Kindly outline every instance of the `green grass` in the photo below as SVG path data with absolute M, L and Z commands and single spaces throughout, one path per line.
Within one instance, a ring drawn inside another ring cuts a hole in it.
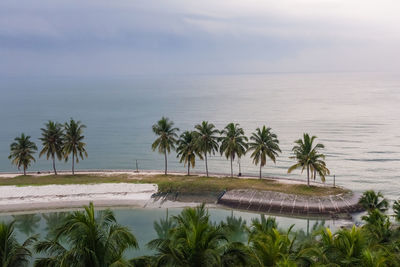
M 10 185 L 23 186 L 32 185 L 69 184 L 115 183 L 125 182 L 126 183 L 154 183 L 158 185 L 160 192 L 200 193 L 205 192 L 220 192 L 224 190 L 239 189 L 250 189 L 274 191 L 292 194 L 313 196 L 334 195 L 349 192 L 348 190 L 342 188 L 322 187 L 312 186 L 308 187 L 304 184 L 291 184 L 281 183 L 268 179 L 251 179 L 223 177 L 224 178 L 194 176 L 172 175 L 128 175 L 130 174 L 116 175 L 111 173 L 108 175 L 78 174 L 74 176 L 70 175 L 65 175 L 25 176 L 20 176 L 13 178 L 0 178 L 0 185 Z

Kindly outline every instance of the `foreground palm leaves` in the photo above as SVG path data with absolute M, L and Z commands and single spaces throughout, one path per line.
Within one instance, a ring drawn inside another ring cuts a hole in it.
M 112 266 L 127 266 L 128 262 L 124 259 L 123 254 L 127 248 L 137 248 L 138 244 L 134 236 L 129 229 L 118 224 L 113 214 L 110 210 L 101 211 L 95 216 L 94 206 L 91 202 L 90 205 L 84 207 L 84 212 L 77 211 L 68 216 L 65 221 L 58 230 L 55 238 L 36 243 L 35 248 L 38 253 L 45 254 L 48 256 L 35 260 L 35 266 L 91 266 L 95 267 Z
M 306 233 L 302 230 L 295 231 L 293 225 L 287 230 L 280 229 L 274 218 L 261 215 L 259 219 L 253 219 L 249 225 L 242 218 L 231 215 L 219 224 L 212 222 L 207 209 L 202 205 L 195 208 L 186 208 L 179 215 L 165 218 L 153 224 L 157 237 L 146 245 L 155 253 L 127 260 L 124 256 L 127 250 L 137 248 L 137 242 L 131 231 L 117 223 L 111 211 L 107 210 L 95 214 L 92 203 L 85 210 L 71 213 L 65 217 L 57 214 L 45 218 L 49 222 L 54 219 L 48 227 L 52 229 L 47 239 L 35 244 L 36 256 L 35 266 L 92 266 L 96 267 L 111 266 L 179 266 L 192 267 L 249 266 L 395 266 L 399 266 L 400 258 L 400 229 L 390 221 L 384 210 L 377 207 L 369 210 L 362 218 L 365 224 L 361 227 L 354 226 L 349 229 L 343 229 L 333 232 L 322 223 L 317 223 Z M 0 228 L 0 258 L 3 266 L 27 266 L 31 257 L 29 246 L 35 238 L 30 238 L 22 244 L 18 243 L 14 234 L 14 223 L 9 224 L 1 223 Z M 363 196 L 373 195 L 370 191 Z

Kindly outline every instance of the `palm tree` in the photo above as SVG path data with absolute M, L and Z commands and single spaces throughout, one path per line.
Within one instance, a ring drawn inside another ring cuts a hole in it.
M 211 153 L 215 154 L 215 151 L 218 151 L 219 143 L 218 145 L 218 140 L 219 138 L 215 135 L 219 133 L 219 132 L 212 123 L 208 123 L 207 121 L 203 121 L 201 124 L 197 124 L 195 127 L 196 130 L 199 135 L 198 141 L 198 145 L 200 150 L 204 155 L 206 170 L 206 174 L 207 178 L 209 176 L 208 171 L 207 153 L 211 155 Z
M 324 144 L 318 143 L 314 146 L 313 142 L 318 137 L 314 136 L 311 137 L 306 133 L 303 134 L 303 139 L 299 139 L 295 141 L 295 145 L 292 150 L 295 155 L 290 159 L 296 159 L 297 163 L 292 166 L 288 169 L 288 173 L 289 173 L 298 168 L 302 168 L 302 173 L 306 167 L 307 169 L 307 185 L 310 186 L 310 171 L 312 176 L 315 180 L 315 174 L 318 173 L 322 181 L 325 182 L 325 176 L 330 174 L 329 170 L 326 168 L 326 164 L 324 161 L 326 155 L 319 153 L 319 150 L 324 148 Z
M 246 256 L 243 249 L 243 245 L 236 242 L 229 243 L 222 227 L 223 226 L 217 226 L 211 223 L 208 212 L 204 205 L 194 208 L 185 208 L 180 215 L 172 217 L 176 223 L 175 227 L 167 232 L 167 235 L 150 242 L 151 248 L 156 249 L 155 262 L 154 266 L 191 266 L 195 267 L 206 266 L 246 266 Z
M 0 258 L 1 266 L 6 267 L 10 267 L 29 266 L 29 259 L 31 258 L 32 254 L 29 247 L 36 239 L 35 237 L 30 237 L 25 241 L 21 244 L 17 241 L 16 236 L 14 230 L 14 222 L 8 223 L 0 222 Z
M 195 161 L 196 155 L 201 159 L 202 159 L 202 155 L 200 153 L 197 143 L 198 135 L 197 133 L 193 131 L 189 132 L 190 131 L 185 131 L 185 132 L 181 134 L 180 138 L 177 143 L 178 147 L 177 148 L 177 155 L 178 159 L 180 156 L 180 163 L 184 162 L 184 164 L 188 166 L 188 170 L 187 175 L 190 175 L 190 166 L 195 167 Z
M 400 199 L 395 201 L 394 200 L 393 206 L 394 207 L 392 207 L 395 214 L 394 215 L 396 220 L 399 221 L 400 221 Z
M 19 170 L 22 166 L 24 175 L 26 175 L 26 169 L 30 166 L 32 161 L 35 162 L 35 159 L 33 155 L 37 150 L 37 147 L 34 142 L 30 141 L 30 136 L 26 136 L 23 132 L 20 137 L 16 137 L 14 142 L 10 145 L 10 150 L 11 152 L 8 158 L 12 160 L 12 164 L 16 165 Z
M 220 152 L 222 156 L 224 153 L 226 157 L 230 159 L 231 167 L 231 177 L 233 177 L 233 167 L 232 163 L 236 156 L 240 157 L 244 155 L 248 146 L 247 142 L 248 138 L 244 136 L 244 132 L 243 128 L 240 128 L 238 123 L 229 123 L 221 132 L 222 137 L 221 138 Z
M 64 143 L 63 151 L 66 162 L 70 154 L 72 154 L 72 175 L 74 175 L 74 163 L 76 157 L 76 163 L 80 162 L 79 161 L 79 156 L 83 160 L 84 156 L 87 157 L 88 155 L 85 149 L 86 143 L 82 142 L 84 138 L 83 134 L 83 129 L 87 127 L 79 121 L 75 121 L 71 118 L 69 123 L 65 123 L 64 128 L 65 128 Z
M 382 212 L 384 212 L 388 209 L 389 203 L 384 197 L 382 193 L 380 192 L 376 193 L 376 192 L 372 190 L 367 190 L 369 191 L 365 191 L 359 200 L 359 204 L 365 209 L 368 211 L 373 211 L 371 210 L 377 209 Z
M 165 175 L 167 175 L 167 153 L 170 153 L 171 149 L 175 149 L 175 145 L 178 137 L 176 132 L 180 129 L 173 127 L 174 122 L 163 116 L 157 123 L 152 126 L 153 132 L 159 137 L 153 142 L 152 146 L 153 152 L 158 148 L 159 153 L 164 154 L 165 160 Z
M 271 159 L 275 164 L 276 160 L 277 155 L 278 157 L 278 152 L 281 152 L 279 145 L 279 140 L 277 139 L 277 135 L 271 132 L 271 128 L 264 126 L 263 125 L 263 129 L 257 128 L 255 133 L 253 133 L 249 140 L 254 141 L 249 143 L 249 147 L 248 151 L 253 151 L 251 157 L 255 165 L 260 164 L 259 178 L 262 179 L 262 167 L 266 165 L 267 157 Z
M 36 251 L 42 255 L 48 255 L 48 257 L 38 258 L 35 262 L 35 266 L 41 267 L 42 266 L 91 266 L 95 267 L 112 266 L 128 266 L 129 264 L 123 257 L 124 252 L 130 248 L 137 248 L 138 244 L 134 236 L 128 228 L 119 225 L 116 220 L 112 211 L 108 210 L 102 211 L 95 215 L 93 203 L 88 206 L 84 206 L 85 212 L 78 211 L 74 212 L 68 216 L 62 226 L 57 230 L 57 234 L 54 239 L 42 241 L 35 245 Z
M 60 123 L 49 121 L 45 124 L 46 128 L 41 128 L 42 133 L 42 137 L 40 139 L 42 142 L 43 148 L 38 156 L 40 157 L 45 154 L 47 161 L 50 157 L 52 159 L 53 165 L 54 174 L 57 175 L 55 163 L 55 159 L 61 160 L 63 156 L 63 131 Z

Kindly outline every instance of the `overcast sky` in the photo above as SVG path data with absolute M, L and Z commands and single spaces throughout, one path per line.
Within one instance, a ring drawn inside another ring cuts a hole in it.
M 84 76 L 148 74 L 157 73 L 238 73 L 261 72 L 356 71 L 396 71 L 400 69 L 400 0 L 264 0 L 142 0 L 0 0 L 0 75 L 80 75 Z

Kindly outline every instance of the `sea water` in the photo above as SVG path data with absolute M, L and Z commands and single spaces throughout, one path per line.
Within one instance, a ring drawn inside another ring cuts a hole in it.
M 318 136 L 317 141 L 325 144 L 326 163 L 332 174 L 326 182 L 332 185 L 335 174 L 337 184 L 359 192 L 369 189 L 380 190 L 391 199 L 397 199 L 400 188 L 399 170 L 400 164 L 400 75 L 391 73 L 281 73 L 277 74 L 211 75 L 173 75 L 81 78 L 28 77 L 0 78 L 0 172 L 18 171 L 8 160 L 10 142 L 23 132 L 31 136 L 41 150 L 40 130 L 49 119 L 63 123 L 71 118 L 82 121 L 87 127 L 84 134 L 89 156 L 77 165 L 76 169 L 136 169 L 136 159 L 140 170 L 164 169 L 163 156 L 151 150 L 151 144 L 155 138 L 150 127 L 163 116 L 170 117 L 181 131 L 192 130 L 194 125 L 204 120 L 215 124 L 220 129 L 230 122 L 240 123 L 248 137 L 258 127 L 265 125 L 272 128 L 278 136 L 282 152 L 275 165 L 269 160 L 263 170 L 265 176 L 287 177 L 305 180 L 307 175 L 299 170 L 288 176 L 287 168 L 296 162 L 290 159 L 293 142 L 305 133 Z M 230 164 L 228 160 L 218 154 L 209 158 L 209 171 L 216 173 L 230 173 Z M 240 163 L 242 173 L 257 175 L 258 169 L 247 154 Z M 186 167 L 177 160 L 175 152 L 168 156 L 169 170 L 186 171 Z M 29 168 L 33 171 L 51 170 L 51 162 L 42 157 Z M 197 159 L 195 171 L 204 171 L 204 162 Z M 57 168 L 66 170 L 70 168 L 70 163 L 57 162 Z M 234 162 L 234 172 L 238 174 L 238 161 Z

